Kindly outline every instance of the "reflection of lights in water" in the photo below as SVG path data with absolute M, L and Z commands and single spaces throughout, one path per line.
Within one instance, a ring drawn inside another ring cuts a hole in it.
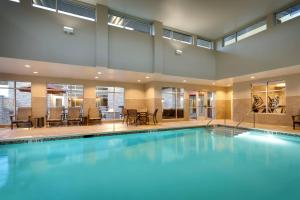
M 9 172 L 9 168 L 8 157 L 6 156 L 1 156 L 0 159 L 0 188 L 4 186 L 6 183 L 8 178 Z
M 242 134 L 235 136 L 238 138 L 243 138 L 256 141 L 260 142 L 276 144 L 285 144 L 288 142 L 275 136 L 271 134 L 263 134 L 259 135 L 251 134 L 250 132 L 246 132 Z

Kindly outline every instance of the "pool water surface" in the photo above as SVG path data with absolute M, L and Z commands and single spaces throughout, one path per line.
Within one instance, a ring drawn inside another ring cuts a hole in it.
M 291 136 L 274 135 L 256 131 L 247 131 L 236 136 L 228 136 L 224 134 L 216 134 L 213 129 L 201 128 L 191 128 L 147 133 L 50 141 L 18 144 L 0 145 L 0 200 L 18 200 L 103 199 L 157 200 L 164 199 L 180 200 L 219 199 L 239 199 L 248 200 L 271 199 L 275 200 L 300 199 L 300 138 Z

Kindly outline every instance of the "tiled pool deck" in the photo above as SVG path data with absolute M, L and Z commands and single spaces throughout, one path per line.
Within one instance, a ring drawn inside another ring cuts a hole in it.
M 15 143 L 27 141 L 44 140 L 44 139 L 48 140 L 61 138 L 82 137 L 87 137 L 93 135 L 101 135 L 122 134 L 130 132 L 146 131 L 177 128 L 192 127 L 206 126 L 209 120 L 196 120 L 192 121 L 163 122 L 156 125 L 127 126 L 127 125 L 120 122 L 112 123 L 104 123 L 100 125 L 86 126 L 76 126 L 62 127 L 40 128 L 36 128 L 28 129 L 22 128 L 11 130 L 7 128 L 0 129 L 0 144 L 9 143 Z M 287 134 L 296 135 L 300 135 L 300 128 L 293 130 L 292 127 L 260 124 L 256 124 L 256 128 L 276 132 L 282 132 Z M 211 125 L 220 125 L 235 126 L 238 122 L 233 122 L 229 120 L 215 120 L 211 122 Z M 243 123 L 239 126 L 242 128 L 253 128 L 253 124 L 249 123 Z

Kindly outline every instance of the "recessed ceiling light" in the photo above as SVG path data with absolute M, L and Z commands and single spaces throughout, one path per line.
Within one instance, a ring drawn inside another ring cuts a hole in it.
M 147 76 L 144 78 L 149 79 L 150 79 L 150 76 Z
M 249 77 L 252 79 L 255 79 L 255 77 L 253 76 Z
M 185 83 L 188 81 L 184 80 L 182 81 Z
M 232 84 L 227 84 L 228 87 L 232 86 L 230 85 Z
M 100 77 L 96 76 L 95 75 L 95 79 L 98 79 Z
M 137 82 L 141 82 L 141 80 L 137 80 Z
M 100 75 L 103 73 L 99 71 L 99 72 L 96 73 Z
M 31 66 L 27 64 L 23 66 L 27 67 L 25 68 L 30 68 Z
M 215 82 L 213 82 L 212 85 L 215 85 Z
M 33 74 L 38 74 L 40 72 L 34 71 Z

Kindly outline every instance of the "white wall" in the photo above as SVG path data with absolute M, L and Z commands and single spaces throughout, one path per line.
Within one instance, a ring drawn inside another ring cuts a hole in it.
M 95 66 L 95 22 L 92 22 L 40 9 L 30 7 L 30 1 L 21 1 L 21 4 L 16 3 L 6 0 L 0 2 L 0 30 L 1 34 L 0 39 L 0 57 L 9 57 L 25 59 L 37 60 L 53 62 L 89 66 Z M 63 29 L 64 25 L 75 27 L 75 34 L 71 36 L 64 34 Z
M 163 39 L 164 45 L 164 66 L 163 73 L 173 75 L 181 76 L 198 78 L 207 79 L 215 79 L 216 69 L 215 64 L 215 60 L 214 51 L 187 44 L 172 40 Z M 176 49 L 182 50 L 183 51 L 182 55 L 178 55 L 175 53 Z
M 149 34 L 117 28 L 115 27 L 109 26 L 109 66 L 110 68 L 127 70 L 143 72 L 152 72 L 153 68 L 153 38 Z
M 300 64 L 300 38 L 299 40 L 300 32 L 300 18 L 297 18 L 282 24 L 276 25 L 271 29 L 260 33 L 231 45 L 217 49 L 219 50 L 216 54 L 217 76 L 218 79 L 242 75 L 265 71 L 285 67 L 296 65 Z

